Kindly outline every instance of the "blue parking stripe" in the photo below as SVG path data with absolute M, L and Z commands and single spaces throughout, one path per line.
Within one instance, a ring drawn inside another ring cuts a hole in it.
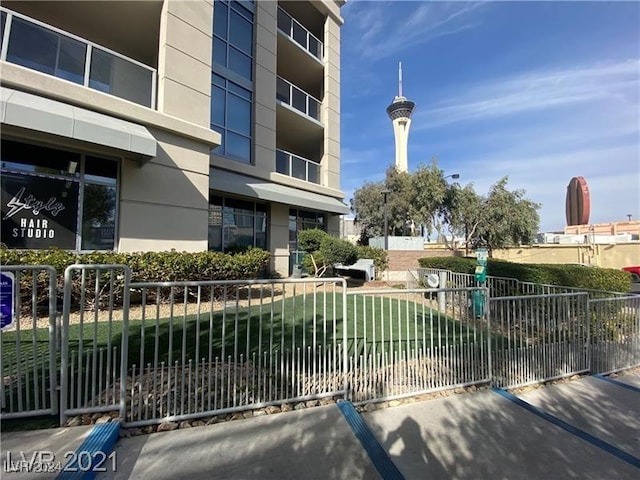
M 543 410 L 500 388 L 494 387 L 491 389 L 496 393 L 549 422 L 613 455 L 626 462 L 640 469 L 640 459 L 593 435 L 578 428 Z
M 347 401 L 340 401 L 336 404 L 341 411 L 356 437 L 360 442 L 370 458 L 372 462 L 384 480 L 404 480 L 404 477 L 390 458 L 387 453 L 366 424 L 351 402 Z
M 637 393 L 640 393 L 640 388 L 618 381 L 602 375 L 600 374 L 595 374 L 597 375 L 593 375 L 593 377 L 610 383 L 629 390 L 633 391 Z
M 105 469 L 107 464 L 107 458 L 114 447 L 119 437 L 120 426 L 120 422 L 108 422 L 95 426 L 80 446 L 75 450 L 75 454 L 63 468 L 56 478 L 56 480 L 69 480 L 76 479 L 89 480 L 95 478 L 98 469 Z

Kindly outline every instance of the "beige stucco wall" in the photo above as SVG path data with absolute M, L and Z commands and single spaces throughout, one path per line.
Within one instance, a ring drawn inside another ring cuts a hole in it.
M 211 1 L 201 0 L 165 0 L 162 11 L 159 40 L 158 81 L 158 111 L 195 123 L 209 129 L 210 122 L 211 66 L 213 9 Z
M 272 271 L 276 272 L 283 277 L 287 277 L 289 273 L 289 251 L 288 247 L 289 229 L 289 207 L 285 205 L 281 204 L 272 203 L 270 207 L 270 221 L 269 230 L 270 245 L 269 247 L 272 254 L 271 265 Z
M 207 233 L 209 182 L 209 147 L 205 144 L 160 131 L 151 131 L 158 141 L 158 155 L 144 166 L 130 160 L 123 160 L 121 171 L 118 251 L 161 251 L 173 249 L 180 251 L 203 251 L 207 249 Z
M 332 16 L 328 16 L 325 21 L 324 40 L 325 63 L 324 76 L 324 96 L 322 106 L 322 117 L 325 129 L 321 172 L 322 178 L 322 183 L 328 187 L 338 190 L 340 189 L 340 26 Z
M 570 245 L 541 245 L 529 247 L 522 247 L 503 250 L 497 250 L 493 252 L 494 258 L 521 263 L 549 263 L 553 264 L 580 263 L 595 265 L 601 267 L 618 269 L 625 266 L 640 265 L 640 243 L 618 243 L 620 244 Z

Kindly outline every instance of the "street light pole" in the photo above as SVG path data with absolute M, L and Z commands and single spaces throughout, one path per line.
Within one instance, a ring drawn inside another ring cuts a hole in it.
M 381 193 L 383 194 L 384 212 L 384 247 L 385 251 L 388 251 L 388 225 L 387 202 L 387 196 L 390 192 L 391 191 L 387 189 L 383 189 Z

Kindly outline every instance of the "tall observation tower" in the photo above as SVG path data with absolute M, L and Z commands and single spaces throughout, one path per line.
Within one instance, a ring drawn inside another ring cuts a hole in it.
M 404 172 L 408 172 L 408 157 L 407 153 L 408 139 L 412 113 L 415 107 L 415 103 L 403 96 L 402 87 L 402 70 L 400 61 L 398 74 L 399 86 L 399 92 L 392 102 L 386 110 L 392 121 L 394 131 L 395 143 L 395 166 L 398 171 Z

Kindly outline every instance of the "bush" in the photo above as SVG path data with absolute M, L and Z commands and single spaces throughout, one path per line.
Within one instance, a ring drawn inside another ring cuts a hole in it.
M 359 259 L 365 258 L 374 260 L 374 264 L 377 272 L 381 272 L 387 269 L 388 263 L 387 253 L 382 249 L 366 246 L 356 246 L 345 240 L 334 237 L 319 229 L 302 230 L 298 235 L 298 244 L 300 249 L 311 254 L 306 256 L 303 262 L 304 269 L 308 272 L 324 273 L 323 269 L 338 263 L 349 265 L 354 263 Z M 313 262 L 314 260 L 318 269 L 314 268 Z
M 488 260 L 487 267 L 487 274 L 492 276 L 499 277 L 515 278 L 522 282 L 527 282 L 562 286 L 580 289 L 589 289 L 616 292 L 629 292 L 631 284 L 629 274 L 621 270 L 601 268 L 593 268 L 576 265 L 552 264 L 522 264 L 498 260 Z M 421 268 L 431 268 L 444 269 L 460 273 L 473 273 L 477 263 L 475 258 L 447 257 L 429 257 L 418 260 Z
M 350 265 L 354 263 L 358 260 L 358 252 L 355 245 L 346 240 L 330 236 L 326 236 L 321 242 L 319 251 L 326 265 L 331 265 L 338 264 Z
M 242 253 L 230 254 L 209 251 L 203 252 L 150 252 L 132 253 L 98 252 L 79 254 L 57 249 L 21 251 L 2 248 L 0 252 L 0 265 L 52 265 L 57 271 L 56 285 L 59 299 L 64 289 L 64 269 L 73 264 L 104 264 L 127 265 L 131 271 L 131 282 L 156 282 L 254 279 L 266 275 L 271 253 L 254 247 Z M 24 275 L 21 279 L 20 288 L 21 302 L 25 310 L 31 308 L 33 287 L 30 275 Z M 42 306 L 48 305 L 48 286 L 46 275 L 38 275 L 36 289 L 36 304 Z M 81 283 L 79 279 L 73 279 L 72 298 L 74 305 L 79 305 Z M 86 274 L 85 290 L 88 296 L 92 296 L 95 286 L 95 274 Z M 101 278 L 101 284 L 105 285 L 109 280 L 106 272 Z M 122 279 L 117 279 L 116 283 L 122 291 Z M 114 300 L 121 301 L 120 292 Z
M 357 246 L 358 254 L 358 259 L 373 259 L 377 275 L 384 271 L 388 268 L 388 259 L 387 252 L 383 249 L 378 248 L 369 246 Z
M 310 229 L 306 230 L 303 230 L 298 233 L 298 249 L 307 252 L 312 253 L 320 250 L 321 246 L 322 240 L 330 236 L 324 231 L 320 229 Z

